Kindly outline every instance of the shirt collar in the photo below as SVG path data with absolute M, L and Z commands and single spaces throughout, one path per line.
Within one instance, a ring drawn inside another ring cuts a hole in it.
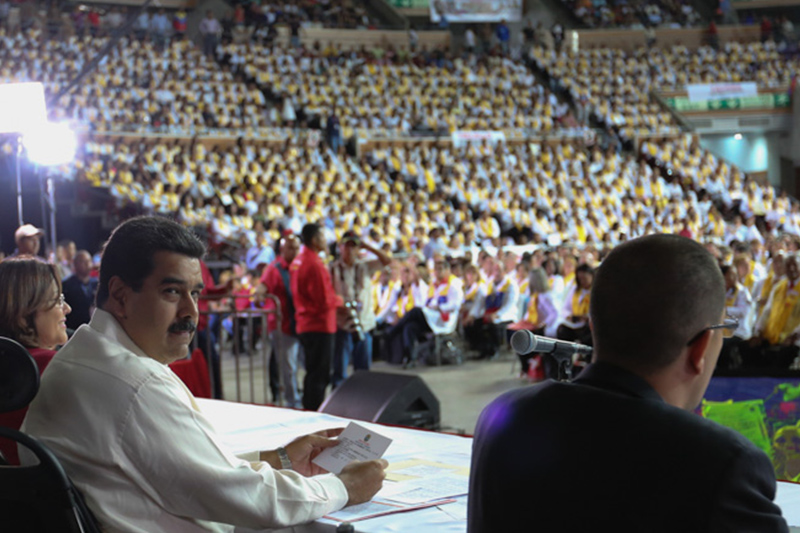
M 121 345 L 138 356 L 152 359 L 136 345 L 134 341 L 130 338 L 121 325 L 113 315 L 103 309 L 97 308 L 94 313 L 89 324 L 90 327 L 105 337 Z
M 633 397 L 663 402 L 664 401 L 655 389 L 641 377 L 619 366 L 605 362 L 596 362 L 586 367 L 573 382 L 578 384 L 590 386 Z

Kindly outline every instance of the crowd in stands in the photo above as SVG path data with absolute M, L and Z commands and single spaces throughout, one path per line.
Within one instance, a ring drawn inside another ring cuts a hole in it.
M 232 73 L 220 68 L 212 59 L 205 57 L 189 40 L 173 41 L 167 48 L 159 49 L 150 41 L 140 41 L 123 37 L 97 68 L 83 80 L 78 88 L 59 99 L 57 107 L 52 111 L 53 119 L 75 121 L 100 131 L 156 130 L 160 131 L 191 132 L 197 129 L 232 128 L 260 128 L 270 124 L 264 94 L 255 87 L 236 80 Z M 0 82 L 41 81 L 48 97 L 56 94 L 82 70 L 87 61 L 101 50 L 109 38 L 79 37 L 75 36 L 62 40 L 47 40 L 39 29 L 0 38 Z
M 578 19 L 590 28 L 620 27 L 631 28 L 659 27 L 676 28 L 695 26 L 702 22 L 702 18 L 689 0 L 564 0 L 565 4 L 572 10 Z
M 399 135 L 418 129 L 448 133 L 456 129 L 546 133 L 563 125 L 577 126 L 568 107 L 538 83 L 528 67 L 503 56 L 455 57 L 447 50 L 396 51 L 391 47 L 344 51 L 332 45 L 299 48 L 275 44 L 225 44 L 216 49 L 222 67 L 187 40 L 174 40 L 167 44 L 124 36 L 99 67 L 82 81 L 80 87 L 59 100 L 53 119 L 77 121 L 99 131 L 150 131 L 180 133 L 222 129 L 253 131 L 263 128 L 321 124 L 336 114 L 346 139 L 358 128 Z M 106 44 L 109 37 L 73 36 L 52 41 L 42 30 L 32 29 L 0 37 L 0 82 L 42 81 L 49 96 L 58 93 Z
M 336 113 L 345 131 L 359 128 L 385 131 L 397 134 L 417 129 L 449 132 L 456 129 L 479 130 L 529 130 L 535 132 L 550 132 L 570 110 L 537 82 L 532 72 L 523 64 L 501 56 L 455 57 L 446 49 L 429 50 L 424 47 L 417 52 L 395 51 L 393 47 L 344 51 L 332 44 L 315 46 L 300 52 L 275 45 L 269 47 L 253 44 L 231 44 L 220 48 L 225 60 L 268 91 L 293 109 L 289 116 L 302 114 L 309 122 Z
M 280 23 L 309 25 L 333 28 L 373 29 L 379 25 L 379 21 L 372 17 L 366 8 L 367 2 L 360 0 L 328 0 L 323 2 L 312 0 L 302 0 L 289 2 L 276 0 L 265 0 L 263 1 L 247 1 L 237 4 L 232 15 L 233 23 L 250 25 L 258 27 L 265 25 L 269 26 Z
M 551 79 L 553 85 L 563 88 L 578 106 L 585 109 L 601 125 L 616 130 L 624 140 L 629 140 L 638 135 L 677 133 L 681 129 L 674 118 L 650 96 L 650 92 L 684 90 L 687 84 L 755 81 L 760 88 L 774 88 L 789 87 L 800 63 L 799 59 L 785 56 L 779 52 L 773 40 L 762 43 L 746 43 L 728 42 L 718 50 L 708 46 L 693 50 L 681 45 L 665 48 L 640 48 L 633 52 L 609 48 L 593 48 L 576 51 L 535 48 L 532 53 L 535 65 Z
M 47 30 L 51 35 L 65 37 L 76 34 L 81 35 L 88 33 L 95 36 L 109 35 L 119 29 L 130 16 L 137 15 L 132 29 L 138 38 L 162 39 L 185 34 L 187 30 L 187 8 L 168 9 L 150 8 L 136 14 L 139 8 L 120 5 L 60 5 L 56 2 L 16 1 L 1 0 L 0 5 L 0 28 L 7 26 L 11 30 L 35 27 Z M 251 28 L 270 28 L 280 25 L 292 27 L 363 28 L 376 28 L 381 24 L 367 12 L 365 1 L 359 0 L 330 0 L 323 2 L 304 0 L 291 2 L 271 0 L 259 1 L 232 2 L 232 8 L 222 21 L 222 29 L 229 34 L 235 27 L 244 26 Z
M 800 235 L 798 208 L 786 195 L 752 180 L 738 169 L 699 147 L 694 137 L 645 141 L 639 157 L 568 142 L 557 144 L 481 144 L 455 148 L 447 141 L 430 145 L 381 143 L 357 157 L 333 152 L 325 146 L 290 143 L 270 145 L 242 142 L 226 148 L 163 142 L 90 142 L 80 167 L 83 178 L 96 187 L 108 187 L 120 206 L 133 203 L 162 214 L 176 213 L 184 223 L 209 227 L 216 241 L 253 243 L 258 232 L 266 229 L 272 242 L 279 236 L 278 227 L 298 232 L 306 222 L 321 223 L 331 243 L 343 232 L 350 230 L 382 249 L 396 253 L 421 252 L 431 236 L 433 243 L 426 257 L 437 251 L 457 256 L 484 246 L 533 243 L 613 245 L 632 237 L 655 232 L 686 233 L 695 238 L 723 244 L 736 226 L 730 215 L 739 214 L 745 222 L 757 217 L 765 238 L 785 232 Z

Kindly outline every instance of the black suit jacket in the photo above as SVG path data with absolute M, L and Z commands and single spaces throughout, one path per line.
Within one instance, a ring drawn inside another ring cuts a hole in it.
M 91 317 L 90 311 L 92 306 L 94 305 L 98 282 L 97 278 L 90 278 L 88 285 L 85 286 L 77 276 L 73 275 L 65 280 L 62 284 L 62 291 L 66 301 L 72 309 L 71 313 L 66 317 L 67 321 L 67 328 L 75 330 L 81 325 L 89 322 Z
M 495 400 L 481 414 L 474 438 L 469 499 L 468 533 L 490 533 L 524 531 L 582 532 L 592 531 L 685 533 L 690 531 L 785 532 L 789 529 L 773 501 L 776 489 L 774 472 L 768 457 L 737 432 L 665 403 L 649 384 L 634 374 L 605 362 L 588 366 L 573 383 L 549 382 L 509 392 Z

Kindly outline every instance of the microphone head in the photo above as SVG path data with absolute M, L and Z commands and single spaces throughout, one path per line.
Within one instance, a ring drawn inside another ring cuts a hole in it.
M 530 331 L 524 330 L 518 330 L 511 336 L 510 343 L 513 350 L 517 353 L 523 355 L 532 352 L 536 343 L 536 338 Z

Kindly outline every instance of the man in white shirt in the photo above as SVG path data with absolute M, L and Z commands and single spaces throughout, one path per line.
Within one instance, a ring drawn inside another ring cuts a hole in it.
M 337 476 L 326 474 L 310 461 L 323 449 L 336 444 L 330 438 L 338 429 L 302 437 L 276 450 L 253 453 L 249 460 L 238 458 L 225 447 L 188 390 L 167 365 L 186 356 L 198 320 L 197 299 L 204 286 L 200 263 L 205 247 L 185 228 L 162 217 L 139 217 L 123 223 L 112 234 L 104 249 L 96 311 L 90 324 L 82 326 L 54 359 L 23 424 L 23 431 L 41 440 L 55 453 L 106 531 L 143 532 L 233 531 L 236 526 L 258 529 L 288 526 L 308 522 L 349 504 L 367 501 L 380 489 L 385 460 L 351 464 Z M 32 462 L 23 452 L 22 463 Z
M 741 356 L 739 352 L 739 344 L 750 339 L 755 315 L 755 308 L 751 294 L 739 281 L 737 269 L 729 264 L 721 267 L 726 287 L 726 316 L 737 320 L 738 326 L 732 336 L 724 339 L 720 357 L 716 367 L 723 369 L 737 368 L 741 363 Z
M 206 18 L 202 20 L 199 27 L 199 31 L 203 38 L 203 53 L 210 58 L 213 58 L 215 53 L 219 37 L 222 32 L 220 24 L 213 15 L 213 12 L 209 10 L 206 15 Z

